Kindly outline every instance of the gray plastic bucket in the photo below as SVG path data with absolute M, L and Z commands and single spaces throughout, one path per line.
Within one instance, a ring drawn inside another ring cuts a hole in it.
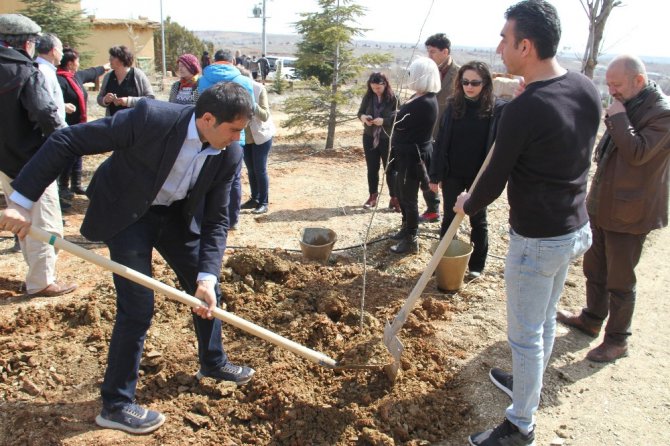
M 326 228 L 305 228 L 301 231 L 301 235 L 299 240 L 302 253 L 304 258 L 310 260 L 314 260 L 322 262 L 327 262 L 330 256 L 334 244 L 337 239 L 337 235 L 333 230 Z
M 463 284 L 466 269 L 473 249 L 470 244 L 454 238 L 451 242 L 444 255 L 437 266 L 435 274 L 438 289 L 445 291 L 455 291 L 461 288 Z M 433 253 L 437 247 L 435 243 L 432 248 Z

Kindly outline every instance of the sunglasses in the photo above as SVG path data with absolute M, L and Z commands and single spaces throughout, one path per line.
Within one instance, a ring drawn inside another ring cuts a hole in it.
M 376 84 L 382 86 L 386 85 L 386 84 L 383 80 L 375 81 L 374 80 L 370 82 L 372 83 L 370 84 Z
M 480 80 L 473 80 L 461 79 L 461 83 L 463 86 L 467 86 L 471 85 L 474 87 L 478 87 L 482 85 L 484 81 Z

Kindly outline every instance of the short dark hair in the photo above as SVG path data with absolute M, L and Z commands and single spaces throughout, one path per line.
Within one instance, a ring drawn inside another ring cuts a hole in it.
M 254 106 L 248 91 L 241 85 L 234 82 L 219 82 L 201 93 L 195 105 L 195 117 L 200 118 L 207 112 L 211 113 L 216 119 L 217 124 L 224 122 L 232 122 L 238 119 L 243 118 L 252 119 Z
M 78 52 L 74 48 L 64 47 L 63 50 L 63 56 L 60 63 L 59 68 L 63 70 L 67 69 L 68 62 L 73 62 L 80 57 Z
M 514 20 L 515 24 L 515 48 L 522 39 L 528 39 L 533 43 L 537 50 L 538 57 L 543 60 L 553 57 L 556 55 L 561 36 L 561 26 L 557 11 L 554 6 L 543 0 L 524 0 L 508 8 L 504 15 L 507 20 Z
M 219 49 L 221 50 L 217 50 L 214 56 L 214 60 L 217 61 L 232 61 L 233 57 L 232 56 L 232 52 L 228 49 Z
M 35 49 L 38 54 L 46 54 L 50 52 L 56 45 L 59 39 L 53 34 L 45 33 L 39 37 L 36 43 Z
M 430 36 L 425 42 L 424 46 L 431 46 L 442 50 L 446 49 L 450 51 L 451 46 L 451 42 L 444 33 L 438 33 Z
M 128 67 L 132 66 L 134 60 L 134 56 L 126 46 L 122 45 L 118 46 L 114 46 L 109 49 L 109 55 L 118 59 L 122 62 L 124 66 Z

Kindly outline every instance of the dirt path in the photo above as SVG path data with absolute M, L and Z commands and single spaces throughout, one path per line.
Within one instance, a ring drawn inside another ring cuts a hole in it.
M 642 259 L 638 267 L 638 300 L 633 323 L 633 335 L 630 341 L 630 355 L 612 364 L 596 364 L 585 359 L 586 353 L 601 342 L 570 330 L 559 324 L 554 352 L 546 374 L 538 420 L 537 445 L 666 445 L 670 443 L 670 352 L 668 348 L 670 308 L 666 293 L 670 286 L 670 270 L 665 260 L 670 256 L 670 229 L 653 232 L 646 242 Z M 489 428 L 503 418 L 509 398 L 490 383 L 487 370 L 494 366 L 511 369 L 511 355 L 506 339 L 505 309 L 503 300 L 489 300 L 460 314 L 451 323 L 443 324 L 442 337 L 470 347 L 473 355 L 465 360 L 459 375 L 463 397 L 471 404 L 471 423 L 457 434 L 439 445 L 457 445 L 473 430 Z M 581 264 L 572 268 L 560 306 L 577 311 L 584 303 L 584 280 L 580 273 Z

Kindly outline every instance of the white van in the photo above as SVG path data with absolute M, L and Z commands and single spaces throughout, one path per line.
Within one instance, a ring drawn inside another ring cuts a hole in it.
M 274 59 L 274 67 L 271 63 L 271 71 L 268 76 L 268 79 L 274 79 L 276 75 L 277 68 L 281 67 L 281 74 L 283 79 L 292 80 L 299 79 L 295 72 L 295 65 L 298 58 L 285 56 L 265 56 L 270 61 L 271 57 Z

